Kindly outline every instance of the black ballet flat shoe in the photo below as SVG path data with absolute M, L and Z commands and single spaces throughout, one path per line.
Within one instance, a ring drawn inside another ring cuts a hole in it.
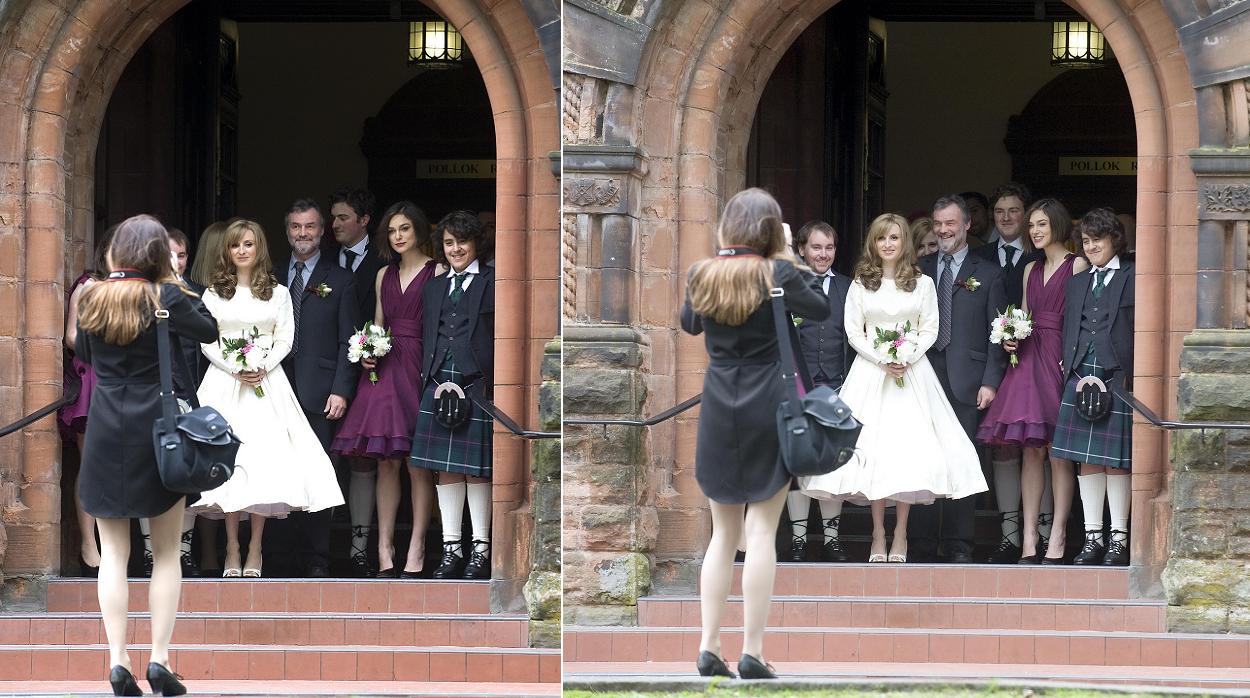
M 489 541 L 473 540 L 472 545 L 472 552 L 462 574 L 464 579 L 489 579 L 491 570 L 490 561 L 490 545 Z
M 1057 558 L 1053 558 L 1046 556 L 1042 556 L 1040 559 L 1039 564 L 1044 565 L 1062 565 L 1067 564 L 1063 557 Z
M 744 654 L 740 657 L 738 668 L 740 678 L 745 679 L 776 679 L 777 675 L 773 672 L 773 667 L 748 654 Z
M 186 694 L 186 688 L 180 681 L 181 677 L 160 664 L 152 662 L 148 664 L 147 679 L 154 694 L 159 694 L 163 696 L 179 696 Z
M 462 552 L 462 545 L 460 541 L 443 542 L 444 554 L 440 566 L 433 571 L 432 579 L 455 579 L 460 578 L 465 562 Z
M 696 665 L 700 676 L 705 677 L 721 676 L 732 679 L 736 677 L 734 673 L 730 670 L 722 658 L 711 652 L 707 651 L 701 651 L 697 659 Z
M 399 573 L 399 578 L 408 580 L 419 579 L 423 578 L 424 574 L 424 571 L 410 571 L 404 570 Z
M 1085 541 L 1081 551 L 1075 557 L 1073 561 L 1073 565 L 1097 565 L 1102 563 L 1106 553 L 1106 549 L 1102 541 L 1102 535 L 1101 531 L 1087 531 Z
M 787 561 L 798 563 L 806 562 L 808 558 L 808 550 L 807 541 L 805 536 L 795 536 L 792 540 L 787 556 Z
M 112 667 L 109 677 L 114 696 L 142 696 L 143 693 L 131 672 L 121 665 L 117 665 Z
M 1029 556 L 1022 556 L 1018 559 L 1017 564 L 1022 565 L 1029 565 L 1040 564 L 1040 560 L 1041 556 L 1037 554 Z
M 81 576 L 85 578 L 98 578 L 99 572 L 99 566 L 90 566 L 85 563 L 81 563 Z
M 393 579 L 399 576 L 396 569 L 393 566 L 388 568 L 378 570 L 373 577 L 377 578 L 384 578 Z

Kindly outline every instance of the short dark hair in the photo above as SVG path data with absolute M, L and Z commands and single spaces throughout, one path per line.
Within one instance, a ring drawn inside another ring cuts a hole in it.
M 1081 217 L 1074 229 L 1074 239 L 1079 248 L 1081 244 L 1081 237 L 1086 236 L 1095 239 L 1111 238 L 1116 255 L 1124 253 L 1127 248 L 1127 235 L 1123 224 L 1119 219 L 1115 211 L 1108 207 L 1099 207 L 1091 210 Z
M 464 242 L 471 241 L 475 244 L 476 257 L 484 263 L 492 259 L 494 251 L 494 239 L 490 231 L 486 230 L 475 213 L 467 210 L 457 210 L 447 214 L 435 225 L 431 234 L 434 256 L 437 262 L 448 264 L 443 249 L 443 238 L 445 233 L 450 233 L 456 240 Z
M 345 203 L 356 213 L 357 217 L 368 216 L 372 222 L 377 200 L 371 192 L 363 188 L 348 188 L 344 187 L 337 190 L 331 194 L 329 208 L 340 203 Z
M 289 218 L 291 214 L 299 213 L 303 213 L 309 210 L 314 210 L 317 214 L 320 222 L 324 227 L 325 221 L 324 217 L 317 203 L 312 198 L 301 198 L 293 202 L 286 213 L 284 219 L 284 227 L 289 227 Z
M 996 205 L 1000 199 L 1009 196 L 1014 196 L 1020 199 L 1023 208 L 1028 208 L 1032 203 L 1032 196 L 1029 189 L 1025 185 L 1015 182 L 1007 182 L 997 187 L 993 192 L 990 198 L 990 205 Z
M 955 194 L 945 194 L 938 197 L 935 201 L 932 207 L 932 212 L 936 213 L 939 210 L 944 209 L 952 205 L 957 206 L 961 212 L 965 222 L 970 221 L 970 214 L 965 200 L 961 195 Z
M 976 191 L 967 191 L 961 193 L 960 196 L 964 199 L 966 203 L 974 200 L 979 201 L 984 208 L 989 209 L 989 202 L 985 195 Z
M 379 258 L 384 261 L 389 261 L 396 256 L 390 245 L 388 228 L 392 218 L 400 214 L 411 221 L 419 248 L 428 246 L 430 238 L 430 224 L 427 216 L 417 205 L 410 201 L 401 201 L 392 205 L 384 212 L 374 233 L 375 237 L 373 245 Z
M 167 232 L 171 242 L 179 244 L 183 247 L 185 251 L 189 252 L 187 236 L 180 229 L 173 227 L 167 228 Z
M 807 244 L 813 232 L 821 232 L 831 237 L 836 246 L 838 239 L 838 234 L 831 224 L 822 220 L 812 220 L 804 224 L 797 232 L 794 237 L 795 250 L 798 254 L 798 250 Z

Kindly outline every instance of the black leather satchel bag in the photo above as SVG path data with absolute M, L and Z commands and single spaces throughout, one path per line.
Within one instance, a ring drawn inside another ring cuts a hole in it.
M 1107 386 L 1103 381 L 1093 376 L 1087 376 L 1078 382 L 1076 388 L 1076 410 L 1078 415 L 1085 420 L 1092 423 L 1100 422 L 1108 416 L 1111 410 L 1112 402 L 1112 395 Z
M 784 305 L 784 289 L 775 288 L 770 291 L 775 326 L 782 360 L 781 378 L 788 399 L 779 404 L 776 417 L 780 449 L 784 466 L 793 476 L 815 476 L 833 472 L 851 460 L 862 425 L 833 389 L 827 386 L 818 386 L 800 398 L 796 381 L 798 375 L 790 332 L 789 316 Z
M 168 310 L 157 310 L 157 330 L 161 388 L 162 415 L 153 425 L 153 440 L 159 473 L 166 490 L 189 494 L 196 494 L 217 488 L 229 480 L 235 469 L 235 460 L 241 442 L 234 434 L 229 424 L 215 409 L 205 406 L 198 407 L 184 414 L 179 414 L 173 387 L 171 367 L 171 348 L 168 325 Z

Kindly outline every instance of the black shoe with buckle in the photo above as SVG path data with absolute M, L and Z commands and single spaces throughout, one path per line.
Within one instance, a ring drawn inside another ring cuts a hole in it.
M 491 573 L 490 562 L 490 541 L 472 540 L 472 551 L 463 572 L 463 579 L 488 579 Z
M 838 538 L 833 538 L 826 541 L 822 547 L 821 551 L 823 560 L 827 562 L 848 562 L 852 559 L 842 546 Z
M 797 563 L 806 562 L 808 558 L 808 550 L 806 536 L 795 536 L 792 539 L 787 560 L 789 562 L 795 562 Z
M 465 562 L 462 552 L 462 541 L 446 541 L 443 543 L 444 553 L 440 566 L 432 573 L 432 579 L 457 579 L 461 576 Z
M 1022 554 L 1022 550 L 1007 538 L 1003 538 L 998 547 L 994 552 L 990 554 L 987 561 L 992 564 L 1017 564 Z
M 1075 557 L 1073 561 L 1073 565 L 1097 565 L 1102 563 L 1106 552 L 1101 531 L 1085 531 L 1085 541 L 1081 550 Z
M 1127 547 L 1128 539 L 1128 533 L 1125 531 L 1112 530 L 1105 555 L 1100 564 L 1106 566 L 1127 566 L 1129 562 L 1129 552 Z

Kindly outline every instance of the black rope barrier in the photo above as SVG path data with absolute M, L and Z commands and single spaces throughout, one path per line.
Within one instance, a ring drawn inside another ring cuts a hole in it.
M 0 438 L 20 430 L 55 412 L 61 407 L 72 403 L 76 400 L 81 389 L 81 384 L 74 384 L 60 399 L 10 424 L 0 428 Z

